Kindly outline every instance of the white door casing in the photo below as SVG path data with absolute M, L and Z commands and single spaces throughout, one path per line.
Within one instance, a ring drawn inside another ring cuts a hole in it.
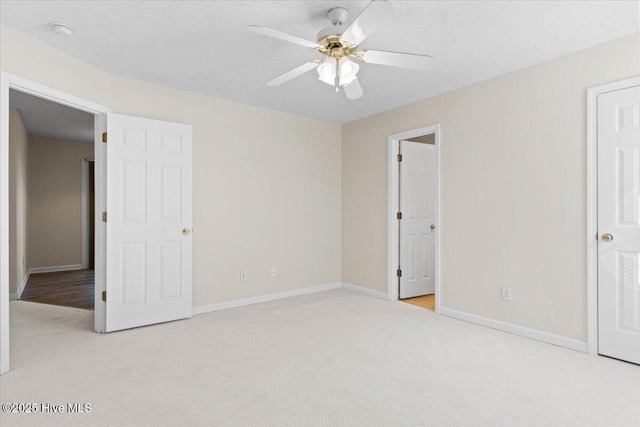
M 640 364 L 640 85 L 597 95 L 598 198 L 598 353 Z
M 436 222 L 434 217 L 435 211 L 435 149 L 434 145 L 409 141 L 400 141 L 400 151 L 403 157 L 400 163 L 400 211 L 402 215 L 400 222 L 400 265 L 402 272 L 400 279 L 400 298 L 406 298 L 435 293 L 435 246 L 434 231 L 431 227 Z
M 107 215 L 106 328 L 107 332 L 191 317 L 192 307 L 192 126 L 113 114 L 107 117 Z

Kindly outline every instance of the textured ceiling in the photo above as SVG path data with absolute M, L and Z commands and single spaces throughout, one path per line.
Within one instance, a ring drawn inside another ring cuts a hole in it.
M 391 1 L 397 13 L 360 47 L 433 55 L 437 60 L 435 70 L 427 72 L 405 70 L 370 64 L 362 65 L 359 76 L 365 95 L 357 101 L 348 101 L 343 94 L 320 82 L 313 71 L 278 87 L 266 87 L 265 81 L 319 56 L 313 50 L 256 34 L 245 29 L 250 24 L 266 26 L 314 41 L 318 31 L 329 24 L 325 14 L 331 7 L 342 6 L 349 11 L 348 25 L 367 5 L 368 1 L 121 1 L 117 2 L 55 1 L 1 1 L 0 21 L 111 73 L 250 104 L 336 122 L 344 123 L 580 50 L 639 31 L 639 1 Z M 76 30 L 72 37 L 62 37 L 50 31 L 47 24 L 52 21 L 62 21 Z
M 9 102 L 11 107 L 17 108 L 29 136 L 64 141 L 94 143 L 94 115 L 50 101 L 15 90 L 10 90 Z

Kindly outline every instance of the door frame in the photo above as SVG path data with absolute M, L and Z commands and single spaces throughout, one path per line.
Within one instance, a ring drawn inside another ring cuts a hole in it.
M 434 134 L 435 142 L 436 170 L 434 220 L 436 227 L 434 234 L 435 242 L 435 312 L 440 313 L 441 286 L 440 251 L 441 234 L 440 219 L 441 191 L 441 170 L 440 151 L 441 135 L 440 124 L 432 125 L 394 134 L 388 136 L 388 300 L 393 301 L 398 300 L 398 278 L 396 274 L 399 252 L 399 231 L 397 215 L 398 209 L 399 191 L 398 187 L 399 181 L 399 171 L 397 165 L 397 156 L 399 152 L 399 141 L 426 135 Z
M 89 170 L 89 164 L 94 162 L 94 177 L 95 175 L 95 159 L 91 158 L 85 158 L 81 160 L 82 176 L 82 251 L 82 260 L 81 267 L 86 270 L 90 264 L 89 256 L 90 252 L 89 247 L 90 224 L 89 217 L 89 183 L 90 179 Z M 94 212 L 95 210 L 95 201 L 94 203 Z
M 98 213 L 106 209 L 106 149 L 100 141 L 103 130 L 106 126 L 105 114 L 110 113 L 111 109 L 101 105 L 4 71 L 0 71 L 0 375 L 9 370 L 9 301 L 9 246 L 8 242 L 9 222 L 9 163 L 8 159 L 9 149 L 9 90 L 13 89 L 83 111 L 94 114 L 95 166 L 96 223 L 104 226 L 96 226 L 95 235 L 96 246 L 95 251 L 96 258 L 95 267 L 95 288 L 96 302 L 94 312 L 94 328 L 96 332 L 105 332 L 105 304 L 98 304 L 102 290 L 104 289 L 106 276 L 106 260 L 105 256 L 106 228 L 102 222 L 98 220 Z
M 597 99 L 598 95 L 640 85 L 640 76 L 593 87 L 587 89 L 587 166 L 586 170 L 587 190 L 586 198 L 587 210 L 586 234 L 587 238 L 586 264 L 587 268 L 586 274 L 587 284 L 587 348 L 589 354 L 598 355 L 598 349 L 598 214 L 598 201 L 597 188 L 598 184 L 597 165 L 597 150 L 598 146 L 597 133 L 598 118 L 597 113 Z

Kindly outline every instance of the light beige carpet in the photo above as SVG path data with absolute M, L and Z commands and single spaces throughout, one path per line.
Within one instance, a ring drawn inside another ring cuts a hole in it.
M 92 333 L 92 312 L 16 301 L 11 303 L 12 371 L 0 377 L 1 402 L 91 403 L 90 414 L 0 414 L 2 426 L 450 426 L 640 426 L 640 367 L 601 357 L 595 357 L 437 315 L 431 311 L 400 302 L 390 302 L 344 290 L 336 290 L 197 316 L 188 320 L 103 335 Z

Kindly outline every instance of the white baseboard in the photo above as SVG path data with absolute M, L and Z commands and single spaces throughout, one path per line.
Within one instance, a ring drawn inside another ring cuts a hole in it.
M 247 298 L 207 305 L 195 307 L 192 310 L 192 314 L 195 315 L 211 312 L 240 307 L 259 303 L 277 300 L 292 297 L 315 293 L 333 289 L 341 288 L 342 284 L 340 282 L 304 288 L 295 289 L 290 291 L 282 292 Z
M 555 345 L 573 350 L 588 353 L 588 347 L 586 342 L 581 341 L 549 333 L 516 325 L 471 314 L 447 308 L 440 307 L 440 314 L 446 316 L 494 329 L 528 338 Z
M 588 349 L 586 342 L 520 326 L 459 311 L 447 308 L 441 307 L 440 314 L 449 317 L 532 339 L 586 353 Z M 297 289 L 284 292 L 271 294 L 196 307 L 192 308 L 192 314 L 196 315 L 271 301 L 334 289 L 342 288 L 387 300 L 387 293 L 348 283 L 338 282 L 329 284 Z
M 15 300 L 16 299 L 20 299 L 26 285 L 29 279 L 31 272 L 30 270 L 27 270 L 19 288 L 17 292 Z
M 361 286 L 348 283 L 342 282 L 342 288 L 361 293 L 375 297 L 387 300 L 388 298 L 387 294 L 383 292 L 374 290 Z
M 43 273 L 78 270 L 82 269 L 82 264 L 75 264 L 73 265 L 52 266 L 48 267 L 36 267 L 28 269 L 28 274 Z
M 10 301 L 16 300 L 20 299 L 26 285 L 30 276 L 31 272 L 30 270 L 27 270 L 23 279 L 17 291 L 17 293 L 10 293 L 9 298 Z

